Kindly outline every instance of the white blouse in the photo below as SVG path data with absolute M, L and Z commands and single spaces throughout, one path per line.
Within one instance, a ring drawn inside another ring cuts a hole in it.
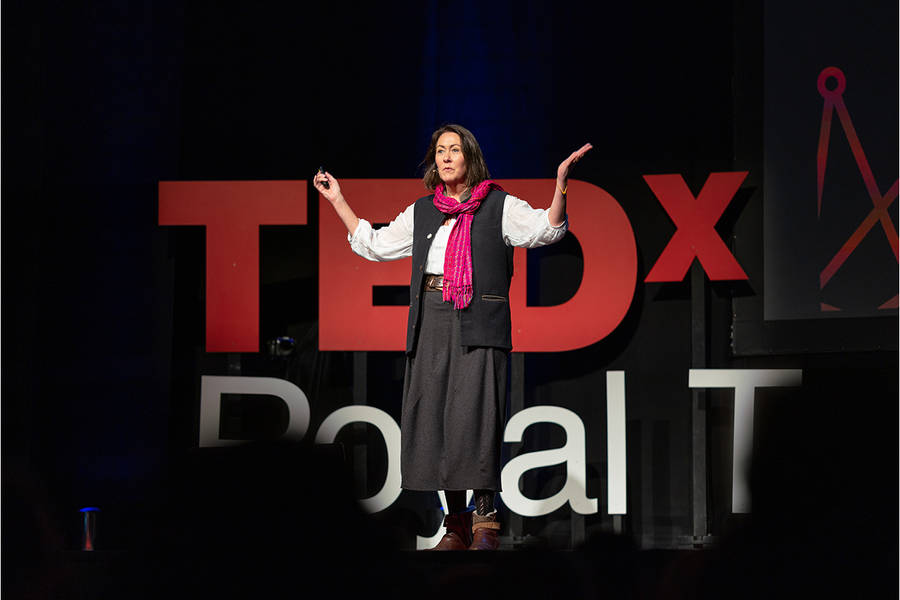
M 373 261 L 389 261 L 412 256 L 415 204 L 411 204 L 386 226 L 374 230 L 368 221 L 361 218 L 355 232 L 347 237 L 351 248 L 358 255 Z M 567 217 L 563 224 L 556 226 L 549 224 L 548 209 L 535 209 L 525 201 L 508 194 L 504 201 L 501 226 L 503 239 L 507 246 L 533 248 L 555 243 L 565 235 L 568 225 Z M 443 274 L 444 256 L 450 232 L 455 221 L 455 217 L 446 225 L 442 225 L 434 235 L 426 262 L 425 273 Z

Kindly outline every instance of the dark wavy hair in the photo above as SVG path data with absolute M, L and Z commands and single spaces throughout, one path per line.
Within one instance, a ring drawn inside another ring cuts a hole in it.
M 430 143 L 425 156 L 420 166 L 424 166 L 424 174 L 423 181 L 424 185 L 429 191 L 433 191 L 442 181 L 435 167 L 435 159 L 437 142 L 441 135 L 447 132 L 453 132 L 460 136 L 462 144 L 462 150 L 466 165 L 466 185 L 470 190 L 486 179 L 490 179 L 490 175 L 479 145 L 474 135 L 467 129 L 457 124 L 445 124 L 439 128 L 432 134 Z

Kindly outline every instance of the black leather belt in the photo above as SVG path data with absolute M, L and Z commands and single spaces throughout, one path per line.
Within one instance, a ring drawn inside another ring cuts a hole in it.
M 427 274 L 425 275 L 424 288 L 425 291 L 442 291 L 443 283 L 443 275 Z

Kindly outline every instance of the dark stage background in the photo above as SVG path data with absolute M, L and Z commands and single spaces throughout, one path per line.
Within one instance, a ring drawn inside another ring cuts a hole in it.
M 571 176 L 604 188 L 622 205 L 635 231 L 639 278 L 630 311 L 613 335 L 585 349 L 524 355 L 524 406 L 558 405 L 579 413 L 586 426 L 587 495 L 600 500 L 597 514 L 575 517 L 568 505 L 543 517 L 506 520 L 503 532 L 512 543 L 547 549 L 593 548 L 608 559 L 613 551 L 731 548 L 723 574 L 742 557 L 774 578 L 793 570 L 826 586 L 816 573 L 838 565 L 866 581 L 897 581 L 897 309 L 879 316 L 769 321 L 764 319 L 764 196 L 772 190 L 764 168 L 764 89 L 771 85 L 764 24 L 781 39 L 817 37 L 802 15 L 828 21 L 829 3 L 794 3 L 794 10 L 769 14 L 756 2 L 554 4 L 542 2 L 265 3 L 175 2 L 4 2 L 3 71 L 3 554 L 22 574 L 80 545 L 80 507 L 101 507 L 99 546 L 111 552 L 174 546 L 212 548 L 236 513 L 252 513 L 258 525 L 293 523 L 294 512 L 345 511 L 337 532 L 351 538 L 370 527 L 391 547 L 406 548 L 438 526 L 437 496 L 404 492 L 393 506 L 371 518 L 357 513 L 350 496 L 372 495 L 384 478 L 384 448 L 372 427 L 346 428 L 334 448 L 301 447 L 295 461 L 280 454 L 262 462 L 291 486 L 272 504 L 249 492 L 236 472 L 268 491 L 258 472 L 233 466 L 234 455 L 197 447 L 200 375 L 271 376 L 290 380 L 306 392 L 312 407 L 308 443 L 324 418 L 365 390 L 367 401 L 398 419 L 404 357 L 398 352 L 318 352 L 318 240 L 319 202 L 310 184 L 308 225 L 260 228 L 260 353 L 221 354 L 204 352 L 204 229 L 158 226 L 158 182 L 199 180 L 308 180 L 321 163 L 339 178 L 416 178 L 430 132 L 444 122 L 460 122 L 477 135 L 494 178 L 552 178 L 561 159 L 588 140 L 595 146 Z M 804 169 L 814 164 L 823 102 L 814 85 L 822 68 L 841 65 L 848 77 L 847 101 L 884 193 L 897 177 L 897 5 L 882 1 L 865 7 L 866 19 L 836 22 L 847 39 L 865 39 L 847 63 L 821 39 L 824 54 L 786 62 L 778 80 L 807 80 L 793 114 L 778 116 L 800 130 Z M 643 283 L 676 229 L 642 175 L 680 173 L 696 196 L 711 172 L 746 170 L 750 173 L 716 227 L 750 278 L 739 282 L 710 282 L 697 261 L 682 283 Z M 731 514 L 732 392 L 688 388 L 690 368 L 803 369 L 803 389 L 757 391 L 753 515 Z M 606 514 L 605 380 L 608 369 L 626 371 L 628 511 L 620 520 Z M 585 258 L 572 235 L 557 246 L 528 253 L 529 304 L 559 304 L 575 293 Z M 225 437 L 272 439 L 285 424 L 280 403 L 226 399 Z M 879 294 L 897 294 L 897 264 L 878 226 L 869 236 L 879 258 Z M 565 484 L 564 466 L 529 471 L 521 485 L 529 497 L 549 497 Z M 517 452 L 559 447 L 566 441 L 563 430 L 547 425 L 530 428 Z M 271 357 L 266 343 L 281 335 L 298 340 L 291 357 Z M 835 120 L 831 137 L 848 169 L 855 169 Z M 814 179 L 790 184 L 807 190 L 815 207 Z M 867 102 L 888 112 L 867 119 Z M 546 207 L 551 197 L 526 199 Z M 889 209 L 896 232 L 897 203 Z

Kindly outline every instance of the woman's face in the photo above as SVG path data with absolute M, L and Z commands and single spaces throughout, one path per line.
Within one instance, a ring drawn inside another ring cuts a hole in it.
M 441 179 L 448 186 L 457 185 L 466 181 L 466 164 L 460 137 L 456 132 L 445 132 L 438 139 L 435 152 L 435 164 Z

